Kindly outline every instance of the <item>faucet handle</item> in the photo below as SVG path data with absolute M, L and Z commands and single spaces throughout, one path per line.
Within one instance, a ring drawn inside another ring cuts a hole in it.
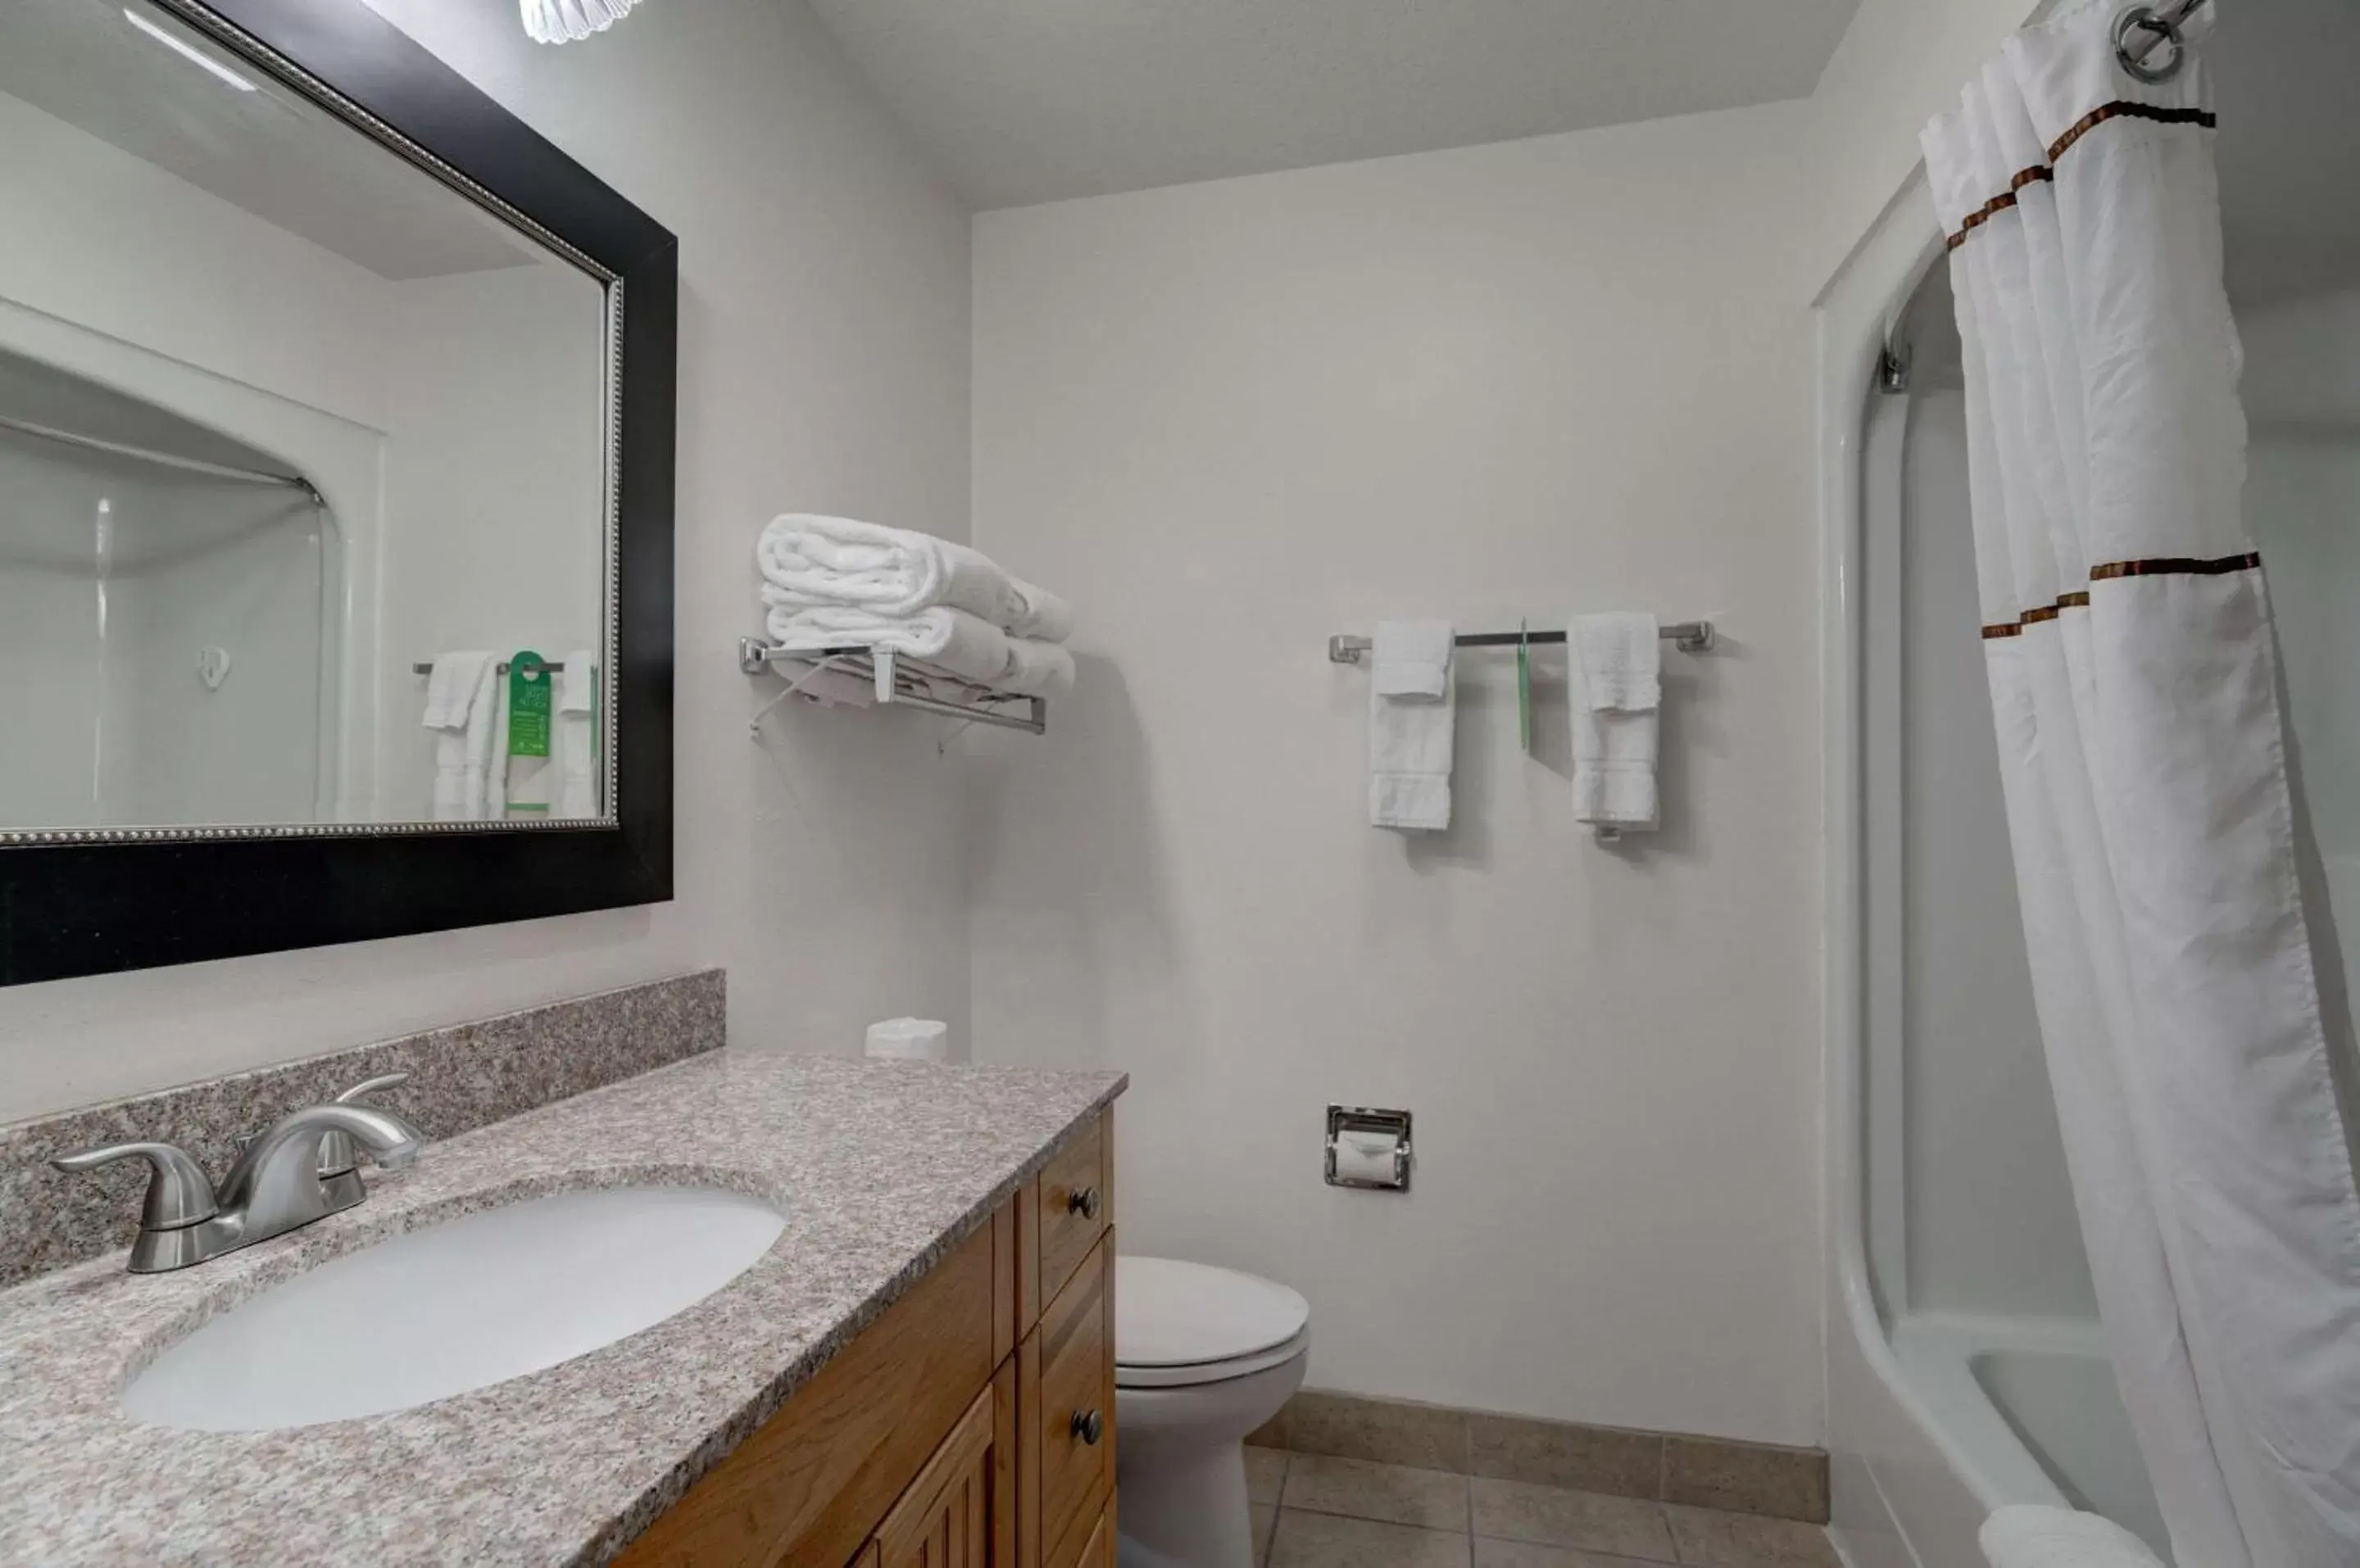
M 323 1179 L 348 1172 L 356 1167 L 358 1158 L 355 1146 L 350 1135 L 340 1130 L 331 1130 L 321 1137 L 319 1149 L 318 1173 Z M 360 1104 L 369 1094 L 407 1083 L 410 1077 L 410 1073 L 398 1071 L 373 1077 L 353 1086 L 336 1096 L 334 1104 Z
M 148 1231 L 180 1229 L 213 1217 L 218 1211 L 213 1186 L 194 1160 L 177 1147 L 162 1143 L 137 1142 L 92 1149 L 52 1160 L 53 1169 L 69 1173 L 83 1173 L 125 1159 L 144 1158 L 152 1169 L 143 1207 L 142 1228 Z
M 366 1096 L 377 1092 L 399 1085 L 410 1081 L 411 1074 L 405 1071 L 398 1071 L 373 1077 L 353 1086 L 336 1096 L 334 1103 L 344 1104 L 360 1103 Z

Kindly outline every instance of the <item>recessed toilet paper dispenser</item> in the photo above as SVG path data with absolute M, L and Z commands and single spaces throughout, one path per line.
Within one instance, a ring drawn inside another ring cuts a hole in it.
M 1326 1181 L 1333 1186 L 1393 1191 L 1407 1191 L 1413 1157 L 1410 1111 L 1329 1105 L 1328 1111 L 1325 1170 Z

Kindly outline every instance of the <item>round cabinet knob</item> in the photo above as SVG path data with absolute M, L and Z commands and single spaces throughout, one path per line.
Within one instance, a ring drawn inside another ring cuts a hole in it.
M 1087 1219 L 1095 1220 L 1100 1213 L 1101 1202 L 1099 1192 L 1096 1185 L 1074 1190 L 1069 1193 L 1067 1204 L 1069 1213 L 1077 1214 Z
M 1072 1435 L 1079 1438 L 1085 1444 L 1094 1446 L 1100 1442 L 1104 1430 L 1103 1417 L 1099 1410 L 1093 1410 L 1088 1411 L 1076 1411 L 1071 1418 L 1070 1428 Z

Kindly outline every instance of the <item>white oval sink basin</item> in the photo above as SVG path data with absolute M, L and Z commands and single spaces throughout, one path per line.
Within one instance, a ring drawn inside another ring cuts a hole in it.
M 188 1430 L 224 1432 L 290 1428 L 407 1409 L 541 1370 L 622 1339 L 688 1308 L 744 1273 L 784 1230 L 784 1216 L 763 1201 L 715 1188 L 646 1187 L 569 1192 L 476 1213 L 401 1235 L 325 1263 L 239 1304 L 169 1349 L 126 1387 L 122 1404 L 135 1419 Z

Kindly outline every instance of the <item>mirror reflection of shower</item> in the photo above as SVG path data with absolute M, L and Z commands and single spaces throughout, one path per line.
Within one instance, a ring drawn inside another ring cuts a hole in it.
M 317 821 L 333 800 L 335 649 L 331 636 L 337 523 L 318 492 L 295 467 L 154 406 L 27 357 L 0 354 L 0 723 L 13 741 L 0 757 L 0 789 L 23 817 L 60 826 Z

